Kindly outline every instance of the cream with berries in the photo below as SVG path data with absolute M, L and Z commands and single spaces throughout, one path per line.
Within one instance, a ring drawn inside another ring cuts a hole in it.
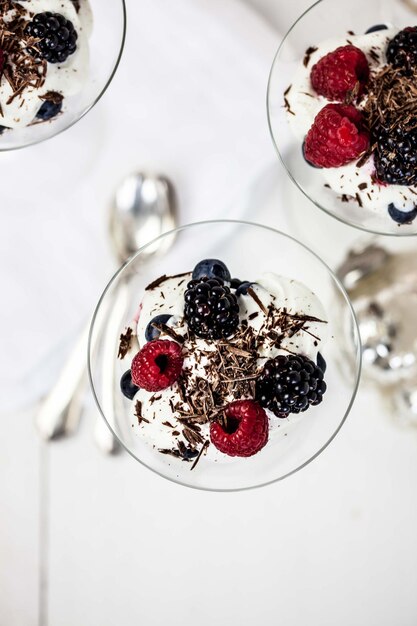
M 196 265 L 193 272 L 172 276 L 162 276 L 149 285 L 146 289 L 133 324 L 121 336 L 118 356 L 131 364 L 120 380 L 121 393 L 132 403 L 132 414 L 135 418 L 136 433 L 161 454 L 191 463 L 190 468 L 204 455 L 206 460 L 220 462 L 232 457 L 249 457 L 259 453 L 276 434 L 282 419 L 291 420 L 299 419 L 298 415 L 321 403 L 326 390 L 324 379 L 325 361 L 320 352 L 326 337 L 325 313 L 318 299 L 307 287 L 296 281 L 269 273 L 254 281 L 233 279 L 226 265 L 218 259 L 206 259 Z
M 417 76 L 417 27 L 409 27 L 402 30 L 384 25 L 376 25 L 362 35 L 348 34 L 345 39 L 335 39 L 322 42 L 316 47 L 309 48 L 285 95 L 289 122 L 293 131 L 300 139 L 305 160 L 317 170 L 315 175 L 322 177 L 324 185 L 340 196 L 342 200 L 356 202 L 361 207 L 386 214 L 399 224 L 410 223 L 417 215 Z
M 65 110 L 68 98 L 81 91 L 88 78 L 89 57 L 88 42 L 92 26 L 92 16 L 88 0 L 6 0 L 0 3 L 0 81 L 1 131 L 28 126 L 33 123 L 47 121 L 55 117 Z

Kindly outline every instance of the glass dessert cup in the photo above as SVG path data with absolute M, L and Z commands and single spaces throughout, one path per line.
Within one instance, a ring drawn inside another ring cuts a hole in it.
M 116 72 L 123 52 L 126 30 L 126 9 L 124 0 L 108 0 L 104 3 L 97 0 L 89 0 L 93 19 L 92 32 L 88 39 L 89 55 L 89 70 L 87 79 L 78 93 L 66 97 L 64 107 L 61 113 L 47 121 L 40 121 L 36 119 L 28 126 L 4 130 L 0 136 L 0 152 L 15 150 L 34 145 L 56 136 L 76 123 L 100 100 L 110 84 Z
M 268 227 L 246 222 L 230 221 L 213 221 L 192 224 L 163 235 L 156 242 L 172 244 L 167 253 L 146 261 L 146 255 L 155 242 L 148 244 L 121 267 L 111 280 L 100 299 L 94 314 L 89 336 L 88 365 L 91 386 L 99 410 L 119 442 L 136 460 L 163 477 L 187 486 L 206 490 L 227 491 L 248 489 L 268 484 L 289 476 L 305 466 L 321 453 L 333 439 L 345 421 L 356 395 L 360 373 L 360 343 L 355 315 L 342 285 L 327 266 L 310 250 L 289 236 Z M 222 456 L 221 460 L 213 461 L 203 455 L 194 469 L 190 469 L 192 464 L 160 453 L 138 435 L 133 403 L 120 393 L 120 379 L 130 364 L 117 359 L 120 333 L 131 323 L 142 299 L 145 288 L 159 276 L 180 274 L 191 269 L 203 258 L 218 258 L 224 261 L 233 274 L 243 279 L 256 280 L 262 273 L 270 271 L 302 282 L 318 297 L 326 312 L 328 338 L 320 351 L 327 362 L 326 378 L 327 390 L 322 403 L 291 419 L 281 419 L 279 428 L 272 433 L 265 447 L 249 458 Z M 330 316 L 336 297 L 341 304 L 345 321 L 342 327 Z M 345 359 L 355 364 L 352 377 L 341 375 L 338 363 Z
M 349 38 L 348 31 L 352 31 L 356 34 L 364 34 L 370 27 L 380 24 L 394 25 L 400 29 L 416 24 L 417 10 L 403 0 L 370 0 L 366 3 L 359 0 L 319 0 L 304 13 L 294 24 L 281 42 L 272 65 L 267 90 L 267 111 L 270 133 L 279 156 L 289 176 L 302 192 L 318 207 L 341 222 L 372 233 L 397 236 L 408 236 L 417 234 L 417 219 L 410 224 L 397 224 L 387 213 L 360 206 L 354 201 L 346 202 L 333 190 L 324 186 L 325 181 L 320 172 L 305 161 L 302 152 L 302 140 L 294 135 L 288 121 L 288 115 L 284 105 L 284 93 L 291 83 L 295 73 L 306 54 L 307 49 L 329 39 L 342 40 Z

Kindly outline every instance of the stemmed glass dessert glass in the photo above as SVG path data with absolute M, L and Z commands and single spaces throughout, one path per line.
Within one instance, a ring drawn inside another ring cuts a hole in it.
M 125 0 L 107 0 L 103 2 L 96 0 L 89 0 L 93 21 L 91 33 L 88 40 L 89 55 L 86 61 L 88 65 L 88 76 L 81 89 L 78 93 L 65 98 L 65 106 L 61 113 L 46 121 L 35 120 L 35 124 L 3 131 L 0 136 L 0 152 L 15 150 L 39 143 L 55 136 L 74 125 L 78 121 L 98 102 L 109 86 L 117 70 L 123 52 L 126 30 L 126 13 Z
M 147 252 L 156 242 L 150 242 L 121 267 L 104 290 L 94 314 L 90 331 L 88 354 L 89 375 L 94 397 L 101 414 L 123 447 L 138 461 L 161 476 L 183 485 L 206 490 L 230 491 L 253 488 L 285 478 L 307 465 L 327 447 L 341 428 L 350 410 L 356 394 L 360 373 L 360 342 L 355 316 L 343 286 L 323 261 L 306 247 L 291 237 L 271 228 L 251 223 L 225 220 L 191 224 L 162 235 L 157 241 L 164 240 L 173 244 L 165 255 L 146 261 Z M 221 258 L 234 274 L 243 280 L 255 280 L 265 272 L 273 272 L 302 282 L 315 294 L 324 306 L 328 322 L 328 338 L 321 351 L 327 363 L 326 375 L 327 391 L 322 403 L 306 412 L 299 421 L 281 420 L 282 424 L 259 453 L 249 458 L 227 457 L 219 463 L 202 457 L 195 469 L 190 470 L 190 464 L 161 454 L 138 435 L 132 402 L 120 393 L 120 381 L 127 364 L 117 359 L 120 334 L 133 319 L 147 286 L 161 275 L 173 276 L 190 270 L 203 258 Z M 340 373 L 339 362 L 353 363 L 348 376 Z M 337 320 L 332 314 L 335 301 L 339 303 Z
M 399 29 L 415 25 L 416 11 L 412 4 L 403 0 L 349 0 L 319 0 L 299 17 L 281 42 L 272 65 L 267 90 L 267 114 L 271 136 L 279 156 L 289 176 L 298 187 L 317 207 L 344 223 L 366 231 L 383 235 L 408 236 L 417 234 L 417 220 L 399 225 L 389 216 L 387 211 L 381 212 L 365 207 L 338 194 L 324 184 L 320 171 L 308 164 L 303 156 L 302 140 L 294 135 L 288 123 L 288 114 L 284 105 L 284 94 L 292 82 L 295 72 L 306 57 L 306 51 L 311 51 L 323 41 L 334 40 L 335 47 L 346 44 L 350 34 L 364 34 L 370 28 L 377 25 L 395 26 Z

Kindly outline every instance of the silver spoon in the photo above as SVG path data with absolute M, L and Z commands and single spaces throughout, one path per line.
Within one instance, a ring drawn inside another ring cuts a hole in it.
M 114 254 L 119 263 L 123 263 L 142 246 L 167 231 L 175 228 L 177 221 L 177 204 L 175 190 L 169 179 L 159 174 L 134 173 L 127 176 L 117 189 L 110 207 L 109 224 L 110 240 Z M 43 400 L 36 415 L 36 425 L 41 436 L 46 440 L 51 440 L 66 436 L 75 430 L 78 425 L 82 411 L 82 403 L 80 399 L 86 380 L 86 364 L 87 342 L 89 328 L 88 324 L 70 354 L 54 386 Z M 96 441 L 103 450 L 111 453 L 117 451 L 118 446 L 104 421 L 100 418 L 95 431 Z M 172 243 L 173 238 L 164 238 L 153 246 L 147 249 L 143 259 L 145 263 L 156 254 L 164 254 Z M 117 329 L 115 338 L 117 342 Z

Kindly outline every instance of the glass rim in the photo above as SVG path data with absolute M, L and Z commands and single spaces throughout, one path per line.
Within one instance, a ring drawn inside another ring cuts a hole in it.
M 266 94 L 266 104 L 268 127 L 271 139 L 280 161 L 291 180 L 296 186 L 311 203 L 328 215 L 343 224 L 357 229 L 362 232 L 396 238 L 399 237 L 417 237 L 417 232 L 408 232 L 404 231 L 395 233 L 376 229 L 368 228 L 343 218 L 325 207 L 313 198 L 301 185 L 294 176 L 286 163 L 277 143 L 272 127 L 272 121 L 270 101 L 271 101 L 271 90 L 272 78 L 276 64 L 279 60 L 280 54 L 287 40 L 300 21 L 309 13 L 319 5 L 327 1 L 325 0 L 317 0 L 313 4 L 303 11 L 299 17 L 295 20 L 282 39 L 274 56 L 268 78 Z
M 76 124 L 89 112 L 93 109 L 103 96 L 112 82 L 120 64 L 122 58 L 126 40 L 127 26 L 127 17 L 126 0 L 117 0 L 122 4 L 123 27 L 119 51 L 113 68 L 108 78 L 103 87 L 88 106 L 85 107 L 77 118 L 72 121 L 55 133 L 50 136 L 34 140 L 16 147 L 2 147 L 0 141 L 0 153 L 12 152 L 37 145 L 54 138 L 71 128 Z
M 361 376 L 362 364 L 361 355 L 362 351 L 359 327 L 355 311 L 347 293 L 341 281 L 322 258 L 307 246 L 291 235 L 272 227 L 262 224 L 243 220 L 221 219 L 219 220 L 205 220 L 181 225 L 162 234 L 140 247 L 136 253 L 127 259 L 113 275 L 108 282 L 99 299 L 92 316 L 88 335 L 87 358 L 87 367 L 90 386 L 97 409 L 115 438 L 124 450 L 144 467 L 161 477 L 179 485 L 199 491 L 216 492 L 241 492 L 261 488 L 283 480 L 296 473 L 308 465 L 324 451 L 334 439 L 341 429 L 351 410 L 357 395 Z M 144 250 L 163 238 L 177 234 L 182 231 L 213 224 L 233 224 L 261 228 L 283 237 L 300 246 L 306 252 L 312 255 L 324 268 L 333 280 L 347 304 L 353 323 L 356 345 L 355 370 L 352 395 L 344 414 L 336 429 L 319 450 L 303 463 L 292 470 L 277 478 L 253 485 L 234 488 L 213 488 L 189 484 L 181 480 L 170 477 L 155 469 L 136 456 L 125 444 L 114 431 L 103 412 L 98 398 L 93 380 L 91 350 L 92 337 L 95 329 L 95 322 L 103 301 L 112 285 L 131 264 L 141 255 Z

